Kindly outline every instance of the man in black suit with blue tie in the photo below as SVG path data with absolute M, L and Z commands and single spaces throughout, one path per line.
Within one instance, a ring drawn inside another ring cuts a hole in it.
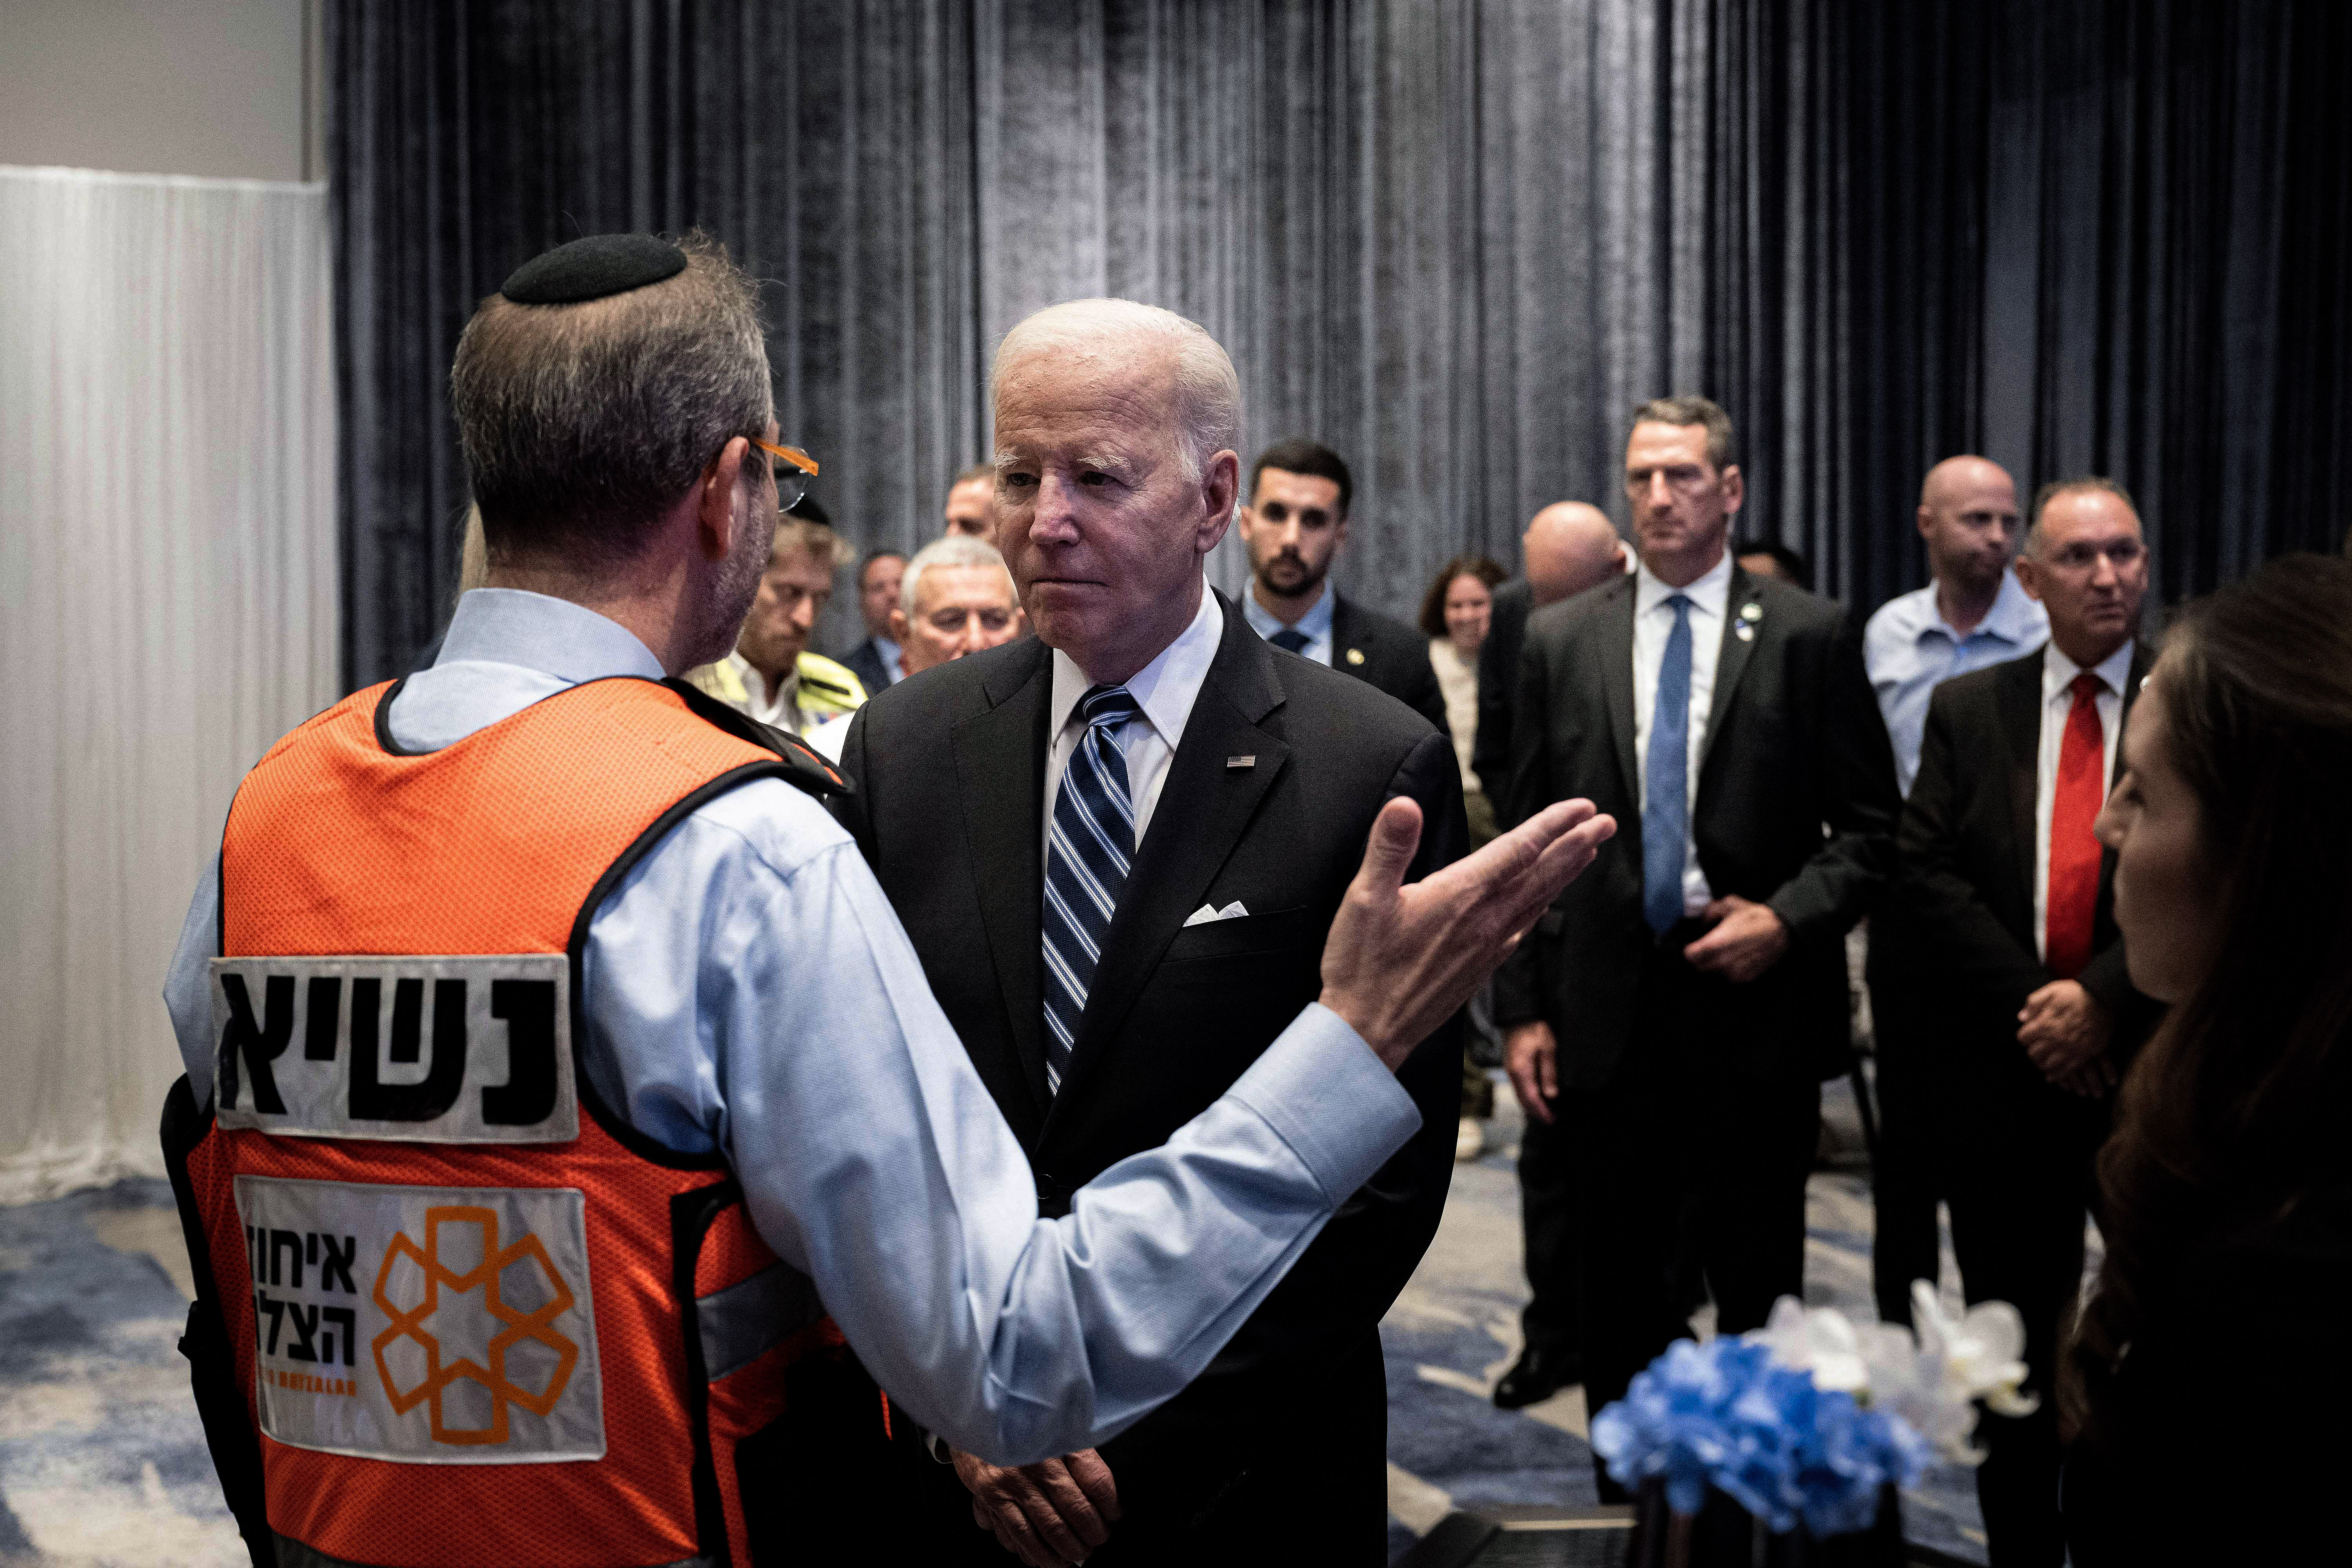
M 1337 453 L 1315 441 L 1294 437 L 1276 442 L 1261 453 L 1251 468 L 1244 503 L 1236 509 L 1234 526 L 1249 555 L 1253 580 L 1240 607 L 1251 629 L 1278 648 L 1366 681 L 1418 711 L 1443 733 L 1448 730 L 1444 700 L 1423 632 L 1342 595 L 1328 575 L 1346 538 L 1353 493 L 1350 470 Z
M 1223 352 L 1198 326 L 1149 307 L 1106 300 L 1053 308 L 1014 328 L 1000 349 L 993 379 L 997 452 L 994 527 L 1038 638 L 986 650 L 888 689 L 859 710 L 841 761 L 858 788 L 858 839 L 914 942 L 934 993 L 1034 1163 L 1043 1215 L 1056 1217 L 1089 1176 L 1165 1137 L 1231 1086 L 1320 986 L 1318 952 L 1377 813 L 1398 795 L 1418 802 L 1424 826 L 1412 877 L 1460 855 L 1467 835 L 1453 749 L 1428 721 L 1365 682 L 1274 651 L 1202 581 L 1202 560 L 1225 531 L 1238 488 L 1239 386 Z M 1450 1178 L 1459 1079 L 1459 1018 L 1430 1037 L 1399 1077 L 1423 1117 L 1415 1139 L 1350 1200 L 1201 1380 L 1101 1449 L 1013 1471 L 962 1455 L 930 1474 L 931 1504 L 962 1531 L 957 1554 L 1003 1564 L 1001 1545 L 1035 1562 L 1379 1564 L 1386 1553 L 1385 1383 L 1377 1325 L 1435 1232 Z
M 1681 1331 L 1677 1250 L 1696 1255 L 1726 1332 L 1760 1327 L 1777 1296 L 1801 1293 L 1805 1182 L 1817 1140 L 1820 1080 L 1844 1069 L 1848 1035 L 1844 933 L 1867 910 L 1889 873 L 1897 798 L 1891 749 L 1848 620 L 1834 603 L 1740 570 L 1726 552 L 1730 520 L 1744 498 L 1728 416 L 1706 398 L 1677 396 L 1636 410 L 1624 476 L 1640 558 L 1637 574 L 1531 615 L 1522 656 L 1510 793 L 1514 820 L 1558 799 L 1588 795 L 1628 828 L 1562 896 L 1497 976 L 1496 1015 L 1529 1131 L 1571 1173 L 1552 1201 L 1575 1205 L 1570 1232 L 1580 1248 L 1585 1397 L 1597 1412 Z M 1538 1383 L 1547 1347 L 1530 1343 L 1513 1375 Z

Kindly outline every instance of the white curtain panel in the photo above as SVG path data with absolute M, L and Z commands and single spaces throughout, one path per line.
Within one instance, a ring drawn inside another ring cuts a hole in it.
M 184 915 L 238 780 L 273 741 L 338 696 L 333 381 L 326 187 L 0 167 L 0 812 L 6 883 L 0 907 L 0 1201 L 15 1203 L 163 1168 L 155 1131 L 165 1092 L 181 1069 L 159 990 Z

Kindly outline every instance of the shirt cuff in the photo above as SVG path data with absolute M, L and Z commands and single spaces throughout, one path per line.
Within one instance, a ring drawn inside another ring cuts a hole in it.
M 1228 1091 L 1265 1121 L 1300 1159 L 1335 1205 L 1370 1180 L 1423 1124 L 1420 1110 L 1391 1072 L 1349 1025 L 1318 1003 L 1309 1004 Z

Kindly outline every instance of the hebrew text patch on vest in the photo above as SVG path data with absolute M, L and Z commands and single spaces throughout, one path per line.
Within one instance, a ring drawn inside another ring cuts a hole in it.
M 572 1045 L 568 960 L 560 952 L 448 957 L 236 957 L 211 961 L 216 1049 L 216 1115 L 220 1125 L 285 1135 L 457 1143 L 568 1142 L 579 1134 Z
M 255 1285 L 256 1394 L 263 1431 L 280 1443 L 328 1452 L 411 1463 L 524 1463 L 601 1459 L 605 1445 L 582 1192 L 572 1188 L 457 1188 L 396 1186 L 238 1175 L 234 1188 Z

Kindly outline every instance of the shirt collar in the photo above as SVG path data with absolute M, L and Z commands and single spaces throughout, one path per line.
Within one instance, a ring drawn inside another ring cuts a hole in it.
M 898 663 L 902 654 L 902 647 L 899 643 L 877 634 L 873 637 L 872 640 L 882 663 L 886 668 Z
M 1244 591 L 1241 597 L 1245 621 L 1263 638 L 1268 640 L 1287 624 L 1311 641 L 1328 638 L 1336 605 L 1336 596 L 1328 579 L 1321 585 L 1317 602 L 1295 623 L 1285 623 L 1259 603 L 1254 591 Z
M 746 693 L 746 699 L 759 713 L 780 713 L 798 706 L 800 671 L 797 660 L 787 670 L 777 687 L 774 700 L 770 702 L 767 678 L 739 651 L 731 651 L 724 661 L 733 672 Z
M 1689 598 L 1695 610 L 1719 619 L 1726 615 L 1733 563 L 1727 548 L 1715 566 L 1690 584 L 1678 589 L 1667 584 L 1653 574 L 1644 562 L 1636 565 L 1636 616 L 1643 615 L 1664 604 L 1668 597 L 1678 593 Z
M 2065 692 L 2083 670 L 2053 640 L 2044 649 L 2042 686 L 2045 706 Z M 2128 639 L 2114 653 L 2091 670 L 2104 682 L 2106 689 L 2119 695 L 2125 690 L 2135 650 L 2136 639 Z
M 1192 620 L 1163 650 L 1123 684 L 1171 752 L 1178 747 L 1191 710 L 1222 639 L 1223 621 L 1216 596 L 1203 583 L 1201 605 Z M 1094 683 L 1068 655 L 1056 648 L 1054 652 L 1049 736 L 1060 736 L 1078 704 Z
M 572 684 L 614 676 L 635 676 L 659 681 L 665 673 L 659 661 L 635 636 L 610 618 L 567 600 L 522 590 L 482 587 L 461 595 L 434 667 L 463 662 L 503 664 L 533 669 Z

